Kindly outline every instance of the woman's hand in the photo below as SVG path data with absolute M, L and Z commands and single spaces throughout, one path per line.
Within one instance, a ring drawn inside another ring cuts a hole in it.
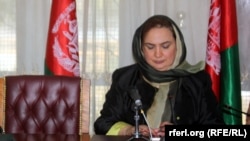
M 135 133 L 135 126 L 127 125 L 129 126 L 127 126 L 123 128 L 119 131 L 119 135 L 131 136 L 132 135 Z M 139 125 L 139 131 L 142 135 L 143 136 L 150 136 L 150 132 L 148 126 L 146 125 Z
M 166 121 L 161 123 L 159 128 L 153 129 L 152 128 L 152 133 L 154 137 L 164 137 L 165 135 L 165 125 L 172 125 L 174 124 L 167 121 Z
M 173 125 L 173 124 L 167 121 L 161 123 L 159 128 L 151 129 L 152 136 L 155 137 L 161 137 L 165 136 L 165 125 Z M 134 134 L 135 132 L 135 127 L 133 126 L 129 125 L 125 127 L 120 130 L 119 135 L 123 135 L 130 136 Z M 146 125 L 139 125 L 139 131 L 142 135 L 143 136 L 149 137 L 150 135 L 149 127 Z

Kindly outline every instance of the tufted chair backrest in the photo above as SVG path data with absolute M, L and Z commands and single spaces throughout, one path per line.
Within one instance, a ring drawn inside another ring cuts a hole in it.
M 2 119 L 3 121 L 4 131 L 7 133 L 22 133 L 37 134 L 41 133 L 52 134 L 60 133 L 65 134 L 75 134 L 88 133 L 89 111 L 89 92 L 90 82 L 87 80 L 83 80 L 79 77 L 57 76 L 33 75 L 21 75 L 17 76 L 6 76 L 4 80 L 3 104 L 4 114 L 5 115 Z

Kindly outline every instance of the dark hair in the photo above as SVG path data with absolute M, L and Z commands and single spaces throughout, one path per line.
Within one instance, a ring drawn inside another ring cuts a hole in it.
M 158 28 L 165 27 L 169 29 L 170 29 L 170 30 L 173 34 L 173 36 L 176 40 L 176 36 L 173 28 L 172 23 L 170 20 L 166 19 L 166 17 L 160 16 L 154 16 L 148 19 L 144 22 L 141 34 L 141 38 L 143 41 L 145 36 L 149 30 L 156 27 Z

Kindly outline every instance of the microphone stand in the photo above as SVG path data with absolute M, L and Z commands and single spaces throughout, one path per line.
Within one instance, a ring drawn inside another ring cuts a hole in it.
M 135 131 L 132 137 L 127 140 L 130 141 L 138 139 L 143 139 L 147 141 L 151 141 L 147 138 L 142 136 L 142 135 L 139 131 L 139 118 L 140 120 L 139 112 L 139 108 L 140 110 L 139 106 L 135 106 L 135 113 L 134 117 L 135 123 Z

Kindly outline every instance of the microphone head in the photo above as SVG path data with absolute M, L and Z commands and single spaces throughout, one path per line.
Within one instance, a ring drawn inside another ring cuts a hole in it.
M 141 100 L 137 99 L 139 100 L 135 100 L 136 107 L 137 106 L 142 106 L 142 104 Z
M 129 94 L 131 98 L 135 101 L 136 106 L 142 106 L 141 98 L 139 93 L 137 89 L 135 88 L 133 88 L 129 90 Z

